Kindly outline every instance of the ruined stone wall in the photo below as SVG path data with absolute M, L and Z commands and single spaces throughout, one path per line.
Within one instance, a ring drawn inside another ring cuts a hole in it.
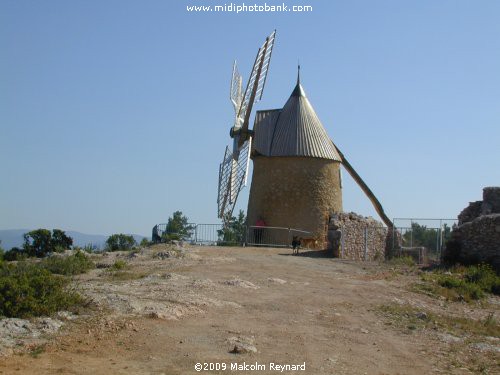
M 326 231 L 330 212 L 342 212 L 342 196 L 340 184 L 340 163 L 335 161 L 317 158 L 295 157 L 274 157 L 256 156 L 253 161 L 253 173 L 247 214 L 249 225 L 254 225 L 261 215 L 268 226 L 302 229 L 313 232 L 313 236 L 318 242 L 316 248 L 321 249 L 326 249 Z
M 483 201 L 473 202 L 459 214 L 459 225 L 452 231 L 452 238 L 446 245 L 443 255 L 443 261 L 449 263 L 459 262 L 465 264 L 474 264 L 482 262 L 489 263 L 500 273 L 500 187 L 487 187 L 483 189 Z
M 353 260 L 369 260 L 384 259 L 387 239 L 387 228 L 381 223 L 372 218 L 368 218 L 352 213 L 338 213 L 331 216 L 328 233 L 329 245 L 328 249 L 334 257 Z
M 500 214 L 492 214 L 488 215 L 483 215 L 470 222 L 464 224 L 455 229 L 453 235 L 453 239 L 457 241 L 459 245 L 458 261 L 465 264 L 488 263 L 492 265 L 497 271 L 500 271 Z
M 483 201 L 470 202 L 468 207 L 465 208 L 458 216 L 458 225 L 461 225 L 465 223 L 470 222 L 479 217 L 483 215 L 487 215 L 496 213 L 500 213 L 500 187 L 485 187 L 483 190 Z
M 487 215 L 491 214 L 500 213 L 500 187 L 485 187 L 483 190 L 483 199 L 481 215 Z
M 458 225 L 461 225 L 465 223 L 470 222 L 481 215 L 482 207 L 482 201 L 477 201 L 475 202 L 470 202 L 468 206 L 464 209 L 461 212 L 458 216 Z

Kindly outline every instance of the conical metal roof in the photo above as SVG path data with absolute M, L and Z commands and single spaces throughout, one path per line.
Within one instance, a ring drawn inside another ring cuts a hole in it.
M 300 156 L 321 158 L 341 161 L 341 158 L 320 121 L 312 106 L 306 96 L 304 89 L 298 80 L 297 84 L 288 100 L 280 113 L 273 130 L 273 134 L 269 149 L 269 156 Z

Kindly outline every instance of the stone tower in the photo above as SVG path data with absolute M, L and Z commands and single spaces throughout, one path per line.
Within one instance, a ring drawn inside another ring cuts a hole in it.
M 252 147 L 253 173 L 247 213 L 249 225 L 255 225 L 259 217 L 263 218 L 267 226 L 293 228 L 310 231 L 318 242 L 318 247 L 323 248 L 327 233 L 328 218 L 331 212 L 342 212 L 342 200 L 340 166 L 341 158 L 310 103 L 298 78 L 297 84 L 285 105 L 282 109 L 257 111 L 254 126 L 254 141 Z

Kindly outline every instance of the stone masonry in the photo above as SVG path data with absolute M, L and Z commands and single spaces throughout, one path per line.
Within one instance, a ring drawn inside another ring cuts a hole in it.
M 325 244 L 327 225 L 330 212 L 342 212 L 342 196 L 340 178 L 340 162 L 325 159 L 302 157 L 271 157 L 259 156 L 254 158 L 254 169 L 248 206 L 248 225 L 254 225 L 259 217 L 263 218 L 267 226 L 299 229 L 312 232 L 311 239 L 316 240 L 316 249 L 325 249 Z
M 447 243 L 445 251 L 443 253 L 443 261 L 449 263 L 458 262 L 464 264 L 487 263 L 491 264 L 496 271 L 500 273 L 500 187 L 485 187 L 483 190 L 483 201 L 473 202 L 458 215 L 459 222 L 457 227 L 453 230 L 451 240 Z
M 351 212 L 352 213 L 335 213 L 331 215 L 328 233 L 328 250 L 332 256 L 343 259 L 358 260 L 356 261 L 364 260 L 368 261 L 380 259 L 384 259 L 387 239 L 387 228 L 381 223 L 370 217 L 367 218 Z

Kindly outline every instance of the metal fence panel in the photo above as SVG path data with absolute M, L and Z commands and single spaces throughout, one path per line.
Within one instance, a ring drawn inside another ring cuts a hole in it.
M 311 236 L 311 232 L 301 230 L 292 228 L 274 227 L 268 227 L 248 226 L 246 242 L 248 246 L 258 246 L 281 247 L 290 247 L 294 236 L 303 237 Z
M 457 219 L 449 219 L 443 218 L 439 219 L 417 218 L 393 218 L 394 230 L 398 232 L 399 236 L 393 235 L 393 253 L 402 256 L 408 255 L 412 257 L 421 264 L 430 262 L 439 263 L 441 258 L 441 254 L 446 241 L 450 238 L 452 229 L 457 222 Z M 396 237 L 400 237 L 400 243 L 396 242 Z

